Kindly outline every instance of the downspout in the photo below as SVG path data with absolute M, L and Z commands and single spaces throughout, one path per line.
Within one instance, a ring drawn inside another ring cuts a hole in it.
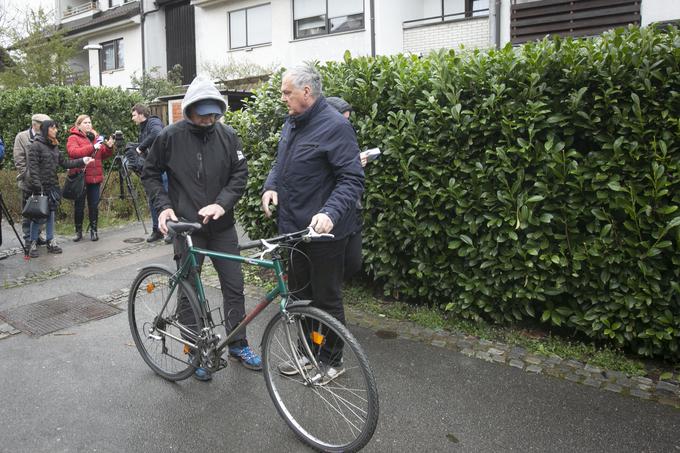
M 502 0 L 495 0 L 495 28 L 496 32 L 495 41 L 495 45 L 496 49 L 500 49 L 501 45 L 501 4 Z
M 139 0 L 139 15 L 140 19 L 139 22 L 142 26 L 142 86 L 144 83 L 144 75 L 146 72 L 146 52 L 144 36 L 144 0 Z
M 376 44 L 375 21 L 375 0 L 370 0 L 370 13 L 371 35 L 371 57 L 376 57 Z

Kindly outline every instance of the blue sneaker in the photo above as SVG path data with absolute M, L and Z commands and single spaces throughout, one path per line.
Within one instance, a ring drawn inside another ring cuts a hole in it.
M 195 370 L 194 374 L 194 378 L 200 381 L 210 381 L 212 378 L 212 373 L 208 370 L 202 367 L 197 367 Z M 193 362 L 193 355 L 189 354 L 188 360 L 190 363 Z
M 229 347 L 229 358 L 233 360 L 237 360 L 245 367 L 252 370 L 256 371 L 260 371 L 262 368 L 262 362 L 261 357 L 252 351 L 249 346 L 236 346 L 232 347 Z
M 201 367 L 197 367 L 194 373 L 194 378 L 200 381 L 210 381 L 212 378 L 212 373 L 206 369 Z

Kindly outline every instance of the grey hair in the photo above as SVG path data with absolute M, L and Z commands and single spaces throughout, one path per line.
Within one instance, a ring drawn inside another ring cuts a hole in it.
M 296 88 L 302 89 L 306 86 L 309 86 L 311 90 L 311 95 L 315 98 L 319 97 L 322 93 L 322 84 L 321 77 L 318 71 L 311 65 L 304 65 L 296 66 L 285 71 L 282 78 L 288 77 Z

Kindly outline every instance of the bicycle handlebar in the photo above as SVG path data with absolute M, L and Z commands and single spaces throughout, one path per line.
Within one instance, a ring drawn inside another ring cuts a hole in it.
M 313 238 L 317 238 L 324 237 L 333 238 L 334 235 L 326 233 L 321 234 L 316 232 L 312 227 L 307 227 L 306 229 L 291 233 L 281 235 L 266 239 L 262 239 L 250 241 L 238 245 L 240 250 L 245 250 L 264 246 L 265 247 L 271 246 L 276 244 L 292 242 L 301 240 L 308 241 Z

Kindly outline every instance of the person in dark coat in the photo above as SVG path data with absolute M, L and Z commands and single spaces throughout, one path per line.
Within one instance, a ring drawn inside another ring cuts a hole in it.
M 285 234 L 311 227 L 318 233 L 332 233 L 333 239 L 320 239 L 298 245 L 299 253 L 293 253 L 289 265 L 289 290 L 299 299 L 312 300 L 311 305 L 324 310 L 345 324 L 342 290 L 345 251 L 349 237 L 356 227 L 356 202 L 363 192 L 364 173 L 359 159 L 359 149 L 355 132 L 349 121 L 328 104 L 323 95 L 320 75 L 313 66 L 300 66 L 284 72 L 281 86 L 282 100 L 286 102 L 289 112 L 282 130 L 275 161 L 264 185 L 261 201 L 263 210 L 267 217 L 271 216 L 270 204 L 278 205 L 277 221 L 279 233 Z M 322 383 L 326 383 L 342 373 L 342 345 L 330 338 L 321 348 L 320 359 L 326 367 Z M 292 366 L 278 370 L 287 375 L 297 374 L 298 367 Z
M 85 203 L 87 201 L 90 230 L 90 238 L 93 242 L 98 240 L 98 212 L 100 192 L 100 186 L 104 178 L 102 161 L 112 156 L 113 152 L 113 136 L 106 139 L 98 135 L 92 126 L 91 118 L 87 115 L 79 115 L 74 125 L 70 130 L 70 134 L 66 146 L 69 156 L 73 159 L 89 156 L 94 158 L 95 162 L 85 170 L 85 189 L 82 195 L 74 202 L 74 217 L 75 233 L 74 242 L 80 241 L 82 237 Z M 79 170 L 72 170 L 68 174 L 75 174 Z
M 184 119 L 164 128 L 152 145 L 144 165 L 142 180 L 146 192 L 154 202 L 155 207 L 159 213 L 158 225 L 161 232 L 167 234 L 166 222 L 181 217 L 191 222 L 203 223 L 203 228 L 191 236 L 195 247 L 238 255 L 238 243 L 233 210 L 246 188 L 248 169 L 241 142 L 234 129 L 218 121 L 223 115 L 227 107 L 225 100 L 211 81 L 198 76 L 191 83 L 182 102 Z M 218 274 L 224 303 L 225 323 L 227 334 L 245 317 L 244 283 L 240 263 L 227 260 L 213 259 L 213 264 Z M 237 360 L 247 369 L 262 370 L 261 358 L 249 347 L 246 336 L 246 329 L 242 329 L 229 345 L 228 352 L 230 358 Z M 175 238 L 174 244 L 176 256 L 180 263 L 186 255 L 185 242 Z M 194 376 L 200 380 L 209 380 L 211 376 L 207 369 L 198 368 Z M 168 190 L 164 189 L 161 176 L 165 171 L 168 176 Z M 184 313 L 183 302 L 179 303 L 178 312 Z M 200 267 L 204 256 L 198 256 Z
M 49 200 L 50 211 L 46 221 L 46 236 L 48 253 L 58 254 L 63 252 L 54 239 L 54 229 L 55 211 L 61 199 L 61 194 L 57 172 L 57 167 L 72 168 L 83 168 L 94 160 L 89 156 L 71 160 L 66 158 L 59 150 L 57 136 L 58 128 L 56 123 L 50 119 L 41 123 L 40 134 L 36 136 L 34 141 L 29 148 L 27 165 L 29 170 L 27 184 L 28 190 L 33 194 L 43 194 L 48 196 Z M 39 256 L 38 247 L 38 237 L 40 230 L 39 221 L 33 220 L 30 227 L 30 241 L 29 256 L 34 257 Z
M 349 280 L 361 269 L 362 263 L 362 221 L 361 217 L 362 205 L 359 198 L 356 203 L 356 218 L 357 222 L 354 231 L 350 234 L 345 252 L 344 275 L 345 280 Z M 349 120 L 352 112 L 352 106 L 346 101 L 339 97 L 326 97 L 327 103 Z M 366 154 L 362 152 L 359 155 L 362 167 L 365 167 L 368 161 Z
M 149 149 L 164 126 L 160 118 L 156 116 L 151 115 L 148 107 L 142 104 L 137 104 L 133 106 L 131 114 L 132 120 L 139 128 L 138 144 L 136 148 L 137 158 L 137 162 L 143 162 L 146 158 Z M 151 197 L 147 197 L 152 221 L 152 231 L 145 241 L 152 242 L 162 239 L 163 235 L 158 231 L 158 213 L 155 209 Z M 167 175 L 163 172 L 162 179 L 164 187 L 167 193 Z

